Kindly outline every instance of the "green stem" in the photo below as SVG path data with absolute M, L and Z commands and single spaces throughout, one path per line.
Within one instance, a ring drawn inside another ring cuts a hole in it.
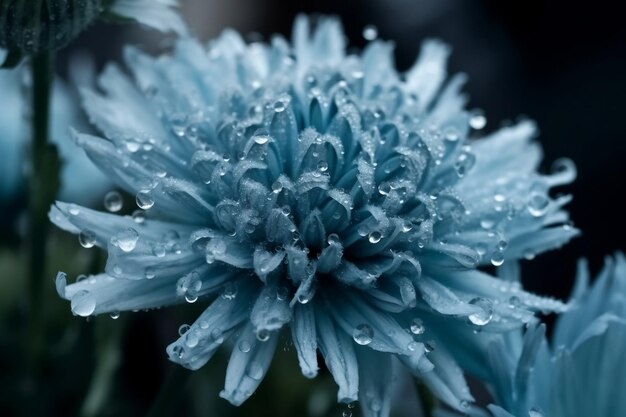
M 80 415 L 83 417 L 94 417 L 100 414 L 106 401 L 109 397 L 111 393 L 112 381 L 121 361 L 120 348 L 120 344 L 125 326 L 125 319 L 120 319 L 118 323 L 103 317 L 97 320 L 95 324 L 96 339 L 96 358 L 97 364 L 91 380 L 89 390 L 82 405 Z
M 29 266 L 30 326 L 28 351 L 30 355 L 31 364 L 36 366 L 43 346 L 44 296 L 44 287 L 43 282 L 46 269 L 46 244 L 49 225 L 47 213 L 55 197 L 58 184 L 58 173 L 59 163 L 55 148 L 48 143 L 51 98 L 53 79 L 53 55 L 49 52 L 43 52 L 33 56 L 31 64 L 32 72 L 32 124 L 31 175 L 29 185 L 29 255 L 28 260 Z
M 169 374 L 166 378 L 155 400 L 147 414 L 146 417 L 167 417 L 178 414 L 174 410 L 181 398 L 187 384 L 186 383 L 192 372 L 178 365 L 174 364 Z

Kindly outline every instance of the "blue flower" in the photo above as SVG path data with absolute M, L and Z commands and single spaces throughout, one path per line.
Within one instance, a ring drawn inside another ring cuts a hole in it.
M 489 410 L 494 417 L 562 417 L 617 416 L 626 415 L 626 398 L 622 395 L 626 377 L 621 365 L 626 359 L 626 258 L 619 252 L 614 259 L 607 259 L 605 267 L 590 288 L 588 270 L 585 262 L 581 262 L 571 301 L 572 308 L 559 317 L 552 340 L 548 342 L 545 336 L 545 325 L 533 326 L 523 334 L 516 331 L 491 341 L 486 348 L 489 373 L 487 379 L 493 387 L 497 405 L 489 405 Z M 475 409 L 469 414 L 476 417 L 490 415 L 485 411 Z
M 0 46 L 20 55 L 33 53 L 46 50 L 56 50 L 66 45 L 81 33 L 103 13 L 119 18 L 138 22 L 146 26 L 163 32 L 172 31 L 181 35 L 186 34 L 186 27 L 182 19 L 174 9 L 178 5 L 178 0 L 49 0 L 42 2 L 15 0 L 5 0 L 0 9 Z
M 100 198 L 110 183 L 107 179 L 75 144 L 69 137 L 69 126 L 77 127 L 82 125 L 81 112 L 68 89 L 60 80 L 56 80 L 52 96 L 50 138 L 57 147 L 63 163 L 61 178 L 62 187 L 59 193 L 59 198 L 72 200 L 85 204 L 93 203 L 96 198 Z M 23 80 L 27 74 L 22 67 L 10 70 L 0 70 L 0 91 L 2 91 L 2 112 L 0 112 L 0 201 L 8 201 L 15 198 L 17 193 L 23 185 L 23 179 L 30 136 L 30 126 L 27 118 L 28 110 L 28 101 L 25 96 L 27 88 Z M 4 52 L 0 49 L 0 62 Z
M 76 141 L 111 178 L 133 195 L 145 213 L 134 218 L 101 213 L 60 202 L 51 210 L 51 219 L 60 227 L 80 235 L 82 244 L 107 247 L 109 255 L 105 273 L 67 286 L 62 272 L 56 281 L 59 294 L 71 302 L 73 312 L 79 316 L 152 308 L 203 298 L 210 305 L 193 325 L 183 327 L 181 337 L 166 349 L 171 360 L 193 370 L 200 368 L 227 342 L 232 349 L 222 397 L 238 406 L 254 392 L 268 370 L 282 329 L 289 328 L 303 374 L 312 379 L 318 372 L 317 349 L 339 387 L 339 402 L 361 401 L 366 416 L 387 416 L 390 409 L 390 392 L 397 368 L 418 375 L 436 395 L 458 410 L 472 399 L 461 372 L 441 340 L 451 322 L 490 333 L 508 330 L 533 319 L 535 310 L 560 310 L 562 303 L 525 293 L 517 283 L 507 283 L 477 269 L 481 266 L 498 265 L 559 246 L 576 234 L 562 208 L 569 197 L 550 198 L 549 188 L 572 181 L 576 173 L 570 161 L 561 161 L 551 176 L 536 173 L 542 151 L 532 140 L 536 126 L 527 120 L 485 136 L 478 133 L 486 121 L 481 113 L 464 111 L 466 99 L 459 91 L 466 77 L 458 75 L 446 82 L 445 64 L 450 49 L 437 41 L 425 41 L 418 62 L 404 75 L 394 69 L 391 43 L 374 41 L 359 55 L 347 55 L 339 22 L 323 18 L 311 34 L 306 17 L 296 20 L 292 45 L 278 35 L 268 44 L 246 44 L 238 34 L 228 30 L 206 48 L 193 38 L 180 40 L 170 55 L 152 58 L 130 47 L 124 54 L 134 82 L 115 65 L 108 66 L 98 81 L 102 92 L 83 91 L 84 106 L 103 137 L 75 133 Z M 507 306 L 511 296 L 520 300 L 513 309 Z

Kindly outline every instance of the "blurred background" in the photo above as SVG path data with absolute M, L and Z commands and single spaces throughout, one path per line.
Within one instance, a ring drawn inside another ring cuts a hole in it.
M 548 172 L 553 161 L 565 155 L 575 161 L 578 169 L 578 181 L 557 191 L 575 196 L 569 208 L 574 223 L 584 234 L 563 249 L 523 262 L 524 283 L 530 290 L 563 298 L 569 294 L 578 257 L 588 257 L 593 273 L 599 269 L 605 255 L 625 248 L 626 222 L 623 199 L 626 188 L 626 26 L 616 3 L 604 0 L 591 3 L 536 0 L 474 0 L 375 0 L 359 1 L 337 0 L 301 1 L 256 0 L 181 0 L 183 14 L 195 36 L 208 41 L 230 26 L 253 40 L 268 39 L 274 32 L 289 36 L 294 17 L 299 13 L 330 14 L 341 17 L 351 47 L 364 46 L 363 27 L 373 24 L 380 38 L 395 41 L 398 68 L 403 71 L 413 64 L 423 38 L 440 38 L 453 47 L 449 72 L 466 72 L 470 79 L 464 90 L 470 95 L 470 108 L 482 108 L 487 116 L 487 133 L 524 115 L 538 122 L 545 159 L 541 170 Z M 55 231 L 51 237 L 46 313 L 48 324 L 42 363 L 36 378 L 26 378 L 16 342 L 24 331 L 25 287 L 24 255 L 21 248 L 26 187 L 18 187 L 0 197 L 0 415 L 83 416 L 142 416 L 153 401 L 170 367 L 163 348 L 176 338 L 179 324 L 192 321 L 203 307 L 195 305 L 145 313 L 124 314 L 116 321 L 104 316 L 87 321 L 72 316 L 68 304 L 55 296 L 53 279 L 59 269 L 72 276 L 101 269 L 104 255 L 82 249 L 75 238 Z M 238 410 L 217 397 L 223 383 L 227 355 L 223 354 L 192 376 L 174 415 L 197 416 L 340 416 L 347 408 L 335 405 L 335 387 L 326 373 L 311 382 L 300 377 L 294 353 L 286 342 L 262 386 L 250 400 Z M 56 71 L 66 80 L 75 75 L 76 56 L 91 56 L 98 71 L 109 61 L 121 61 L 122 46 L 129 42 L 151 52 L 162 51 L 172 40 L 137 26 L 97 23 L 59 55 Z M 7 87 L 0 83 L 0 137 L 14 105 L 7 104 Z M 87 203 L 102 209 L 104 192 L 115 189 L 103 181 Z M 403 395 L 398 416 L 419 416 L 409 397 Z M 0 143 L 0 174 L 12 162 L 2 158 L 5 150 Z M 123 212 L 133 212 L 133 200 L 125 199 Z M 27 405 L 19 399 L 35 397 Z

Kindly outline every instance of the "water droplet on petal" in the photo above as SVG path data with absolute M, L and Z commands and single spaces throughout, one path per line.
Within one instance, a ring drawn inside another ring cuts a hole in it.
M 188 332 L 185 339 L 185 343 L 187 347 L 192 348 L 198 345 L 199 341 L 199 338 L 197 332 L 193 330 Z
M 469 152 L 463 151 L 459 155 L 456 160 L 454 166 L 458 176 L 461 178 L 465 176 L 470 169 L 475 165 L 476 158 L 474 154 Z
M 493 317 L 493 307 L 492 302 L 484 298 L 480 297 L 477 297 L 471 300 L 470 300 L 469 304 L 479 307 L 479 311 L 473 313 L 468 316 L 470 322 L 478 326 L 483 326 L 489 323 Z
M 368 237 L 368 241 L 373 244 L 379 243 L 382 238 L 382 234 L 378 231 L 373 231 L 369 233 Z
M 274 182 L 271 187 L 273 192 L 277 194 L 281 192 L 283 188 L 283 184 L 278 180 Z
M 535 192 L 531 196 L 527 204 L 527 208 L 530 214 L 534 217 L 540 217 L 546 214 L 549 206 L 549 199 L 546 194 Z
M 334 233 L 333 233 L 329 235 L 327 239 L 327 243 L 330 245 L 334 244 L 338 244 L 340 243 L 340 239 L 338 235 Z
M 487 120 L 484 114 L 481 110 L 475 110 L 471 115 L 469 121 L 469 125 L 474 129 L 479 130 L 485 127 Z
M 71 299 L 71 311 L 76 315 L 83 317 L 87 317 L 93 314 L 95 310 L 96 306 L 96 298 L 88 291 L 84 290 L 76 293 Z
M 222 293 L 221 297 L 228 300 L 232 300 L 236 298 L 237 292 L 237 288 L 235 285 L 231 284 L 226 284 Z
M 114 311 L 110 313 L 110 315 L 111 319 L 115 320 L 119 318 L 120 317 L 120 313 L 118 311 Z
M 242 353 L 246 353 L 250 352 L 251 348 L 251 344 L 246 340 L 242 340 L 238 345 L 239 349 Z
M 256 332 L 256 337 L 259 341 L 264 342 L 266 342 L 270 337 L 270 332 L 266 329 L 261 329 Z
M 436 343 L 434 340 L 430 340 L 424 343 L 424 348 L 426 353 L 429 353 L 435 350 L 436 348 Z
M 92 248 L 96 243 L 96 233 L 88 229 L 87 229 L 80 231 L 79 238 L 79 244 L 85 248 Z
M 154 268 L 155 267 L 149 266 L 145 268 L 145 274 L 144 274 L 146 279 L 151 279 L 155 278 L 156 274 L 156 269 Z
M 259 380 L 263 377 L 263 369 L 259 363 L 255 362 L 251 362 L 248 367 L 247 371 L 247 375 L 251 378 L 258 381 Z
M 134 250 L 136 246 L 139 236 L 138 232 L 132 228 L 127 228 L 126 230 L 119 232 L 116 236 L 116 244 L 122 251 L 126 252 L 130 252 Z
M 447 141 L 451 142 L 455 142 L 459 140 L 460 136 L 460 135 L 459 131 L 455 128 L 453 127 L 449 127 L 444 130 L 444 137 Z
M 181 324 L 183 325 L 179 326 L 178 332 L 180 336 L 182 336 L 188 332 L 190 330 L 191 326 L 187 324 Z
M 116 212 L 120 211 L 123 205 L 123 200 L 121 194 L 117 191 L 110 191 L 105 195 L 104 200 L 104 205 L 106 209 L 111 212 Z
M 360 345 L 368 345 L 372 342 L 374 333 L 373 329 L 369 325 L 365 324 L 360 324 L 354 329 L 353 334 L 353 338 L 356 343 Z
M 284 111 L 286 108 L 286 103 L 282 100 L 277 100 L 274 104 L 274 110 L 276 113 L 280 113 Z
M 136 210 L 132 213 L 132 217 L 136 224 L 141 224 L 145 223 L 146 219 L 145 213 L 141 210 Z
M 544 417 L 544 411 L 537 407 L 534 407 L 529 410 L 528 415 L 530 417 Z
M 413 319 L 410 325 L 411 334 L 412 333 L 416 335 L 420 335 L 424 333 L 425 332 L 425 328 L 421 319 L 417 318 Z
M 154 204 L 154 200 L 150 192 L 148 191 L 141 191 L 136 194 L 136 202 L 138 207 L 144 210 L 147 210 L 151 208 Z
M 364 39 L 368 41 L 372 41 L 376 39 L 378 36 L 378 31 L 376 27 L 372 25 L 368 25 L 364 27 L 362 35 L 363 35 Z
M 491 256 L 491 261 L 492 265 L 497 266 L 501 266 L 504 262 L 505 259 L 503 254 L 502 251 L 495 249 L 497 250 L 494 250 Z

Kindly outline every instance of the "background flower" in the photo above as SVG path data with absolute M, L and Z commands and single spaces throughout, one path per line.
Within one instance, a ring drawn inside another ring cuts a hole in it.
M 88 158 L 81 149 L 77 147 L 70 137 L 69 127 L 86 127 L 79 108 L 71 92 L 62 80 L 57 79 L 52 95 L 51 116 L 51 140 L 58 148 L 63 164 L 61 179 L 62 186 L 58 198 L 71 200 L 84 204 L 93 204 L 96 199 L 101 197 L 110 183 Z M 30 139 L 30 124 L 28 118 L 28 105 L 29 75 L 25 68 L 21 67 L 10 70 L 0 70 L 0 89 L 2 93 L 3 110 L 0 115 L 0 201 L 7 202 L 15 198 L 24 186 L 24 174 L 28 169 L 26 160 Z
M 626 358 L 626 260 L 620 252 L 613 259 L 607 259 L 604 268 L 590 287 L 587 263 L 581 260 L 575 286 L 571 299 L 572 308 L 558 318 L 553 336 L 549 343 L 545 336 L 545 325 L 533 326 L 523 334 L 519 332 L 513 332 L 491 341 L 486 349 L 491 374 L 487 378 L 493 388 L 496 404 L 487 407 L 493 417 L 570 417 L 596 415 L 602 416 L 621 415 L 626 412 L 626 402 L 621 394 L 625 376 L 619 364 Z M 485 416 L 490 414 L 475 408 L 469 415 L 476 416 Z
M 180 17 L 172 8 L 177 5 L 177 0 L 59 0 L 37 1 L 6 0 L 0 9 L 0 46 L 19 54 L 28 54 L 51 50 L 56 50 L 68 44 L 96 20 L 103 12 L 109 16 L 132 20 L 161 31 L 173 31 L 182 35 L 186 29 Z
M 270 45 L 245 43 L 236 33 L 228 31 L 205 49 L 194 39 L 180 40 L 171 56 L 151 58 L 131 48 L 125 54 L 138 88 L 116 67 L 110 64 L 98 81 L 103 93 L 83 91 L 85 109 L 107 139 L 76 133 L 76 139 L 94 161 L 127 191 L 135 194 L 139 207 L 149 211 L 132 218 L 103 214 L 61 202 L 51 210 L 51 219 L 64 229 L 78 234 L 84 247 L 106 246 L 109 252 L 106 273 L 66 286 L 64 273 L 57 278 L 59 295 L 71 301 L 73 312 L 80 316 L 149 308 L 211 296 L 212 303 L 193 325 L 181 328 L 181 338 L 168 348 L 170 359 L 194 370 L 206 363 L 226 340 L 234 339 L 223 397 L 238 405 L 253 393 L 266 373 L 278 341 L 278 331 L 289 323 L 303 375 L 313 378 L 318 372 L 317 347 L 339 386 L 338 401 L 361 401 L 367 415 L 387 415 L 396 357 L 448 404 L 463 410 L 472 397 L 446 346 L 437 343 L 446 329 L 436 321 L 460 321 L 471 328 L 497 332 L 514 328 L 533 319 L 535 310 L 560 310 L 561 303 L 527 294 L 517 283 L 502 282 L 475 268 L 533 255 L 560 245 L 578 232 L 565 224 L 568 216 L 561 208 L 570 198 L 550 199 L 549 188 L 571 181 L 576 174 L 571 162 L 563 160 L 554 174 L 545 177 L 535 172 L 542 152 L 531 140 L 536 129 L 528 120 L 483 138 L 472 132 L 484 127 L 484 115 L 464 111 L 465 98 L 459 92 L 465 78 L 458 75 L 446 83 L 445 61 L 450 50 L 438 41 L 425 42 L 416 65 L 401 78 L 393 66 L 390 43 L 372 41 L 361 56 L 345 54 L 344 38 L 337 20 L 322 19 L 312 34 L 307 20 L 301 17 L 294 27 L 293 47 L 277 36 Z

